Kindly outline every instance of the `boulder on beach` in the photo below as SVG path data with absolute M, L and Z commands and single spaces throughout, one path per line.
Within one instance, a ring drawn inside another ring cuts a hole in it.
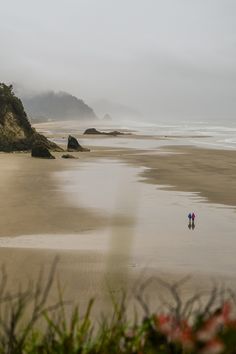
M 124 133 L 117 131 L 111 131 L 113 132 L 108 132 L 107 135 L 117 136 L 118 135 L 124 135 Z
M 37 144 L 32 147 L 31 155 L 32 157 L 48 159 L 55 159 L 55 158 L 50 152 L 47 147 L 41 144 Z
M 68 151 L 72 151 L 89 152 L 90 150 L 90 149 L 82 147 L 79 143 L 77 139 L 74 137 L 70 135 L 69 134 L 67 148 Z
M 61 156 L 62 158 L 67 159 L 76 159 L 78 158 L 70 154 L 65 154 Z
M 114 131 L 108 132 L 98 131 L 97 129 L 93 128 L 89 128 L 85 130 L 84 135 L 90 134 L 93 135 L 107 135 L 111 136 L 124 135 L 124 133 L 118 131 Z
M 89 128 L 85 130 L 84 135 L 88 134 L 92 134 L 96 135 L 103 134 L 103 133 L 94 128 Z

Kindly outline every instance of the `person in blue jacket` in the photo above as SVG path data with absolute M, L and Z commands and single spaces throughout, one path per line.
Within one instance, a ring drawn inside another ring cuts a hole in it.
M 192 215 L 193 214 L 189 213 L 188 216 L 189 221 L 188 226 L 189 229 L 191 229 L 192 223 L 191 225 Z

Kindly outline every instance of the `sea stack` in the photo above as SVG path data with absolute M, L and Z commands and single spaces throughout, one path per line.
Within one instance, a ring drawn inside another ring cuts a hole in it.
M 85 148 L 81 146 L 76 138 L 70 135 L 68 137 L 67 151 L 71 152 L 71 151 L 88 152 L 91 150 L 86 148 Z

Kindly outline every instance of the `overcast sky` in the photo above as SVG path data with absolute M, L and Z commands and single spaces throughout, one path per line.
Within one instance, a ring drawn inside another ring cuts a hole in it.
M 0 1 L 0 81 L 15 82 L 33 90 L 58 90 L 67 91 L 84 99 L 90 103 L 99 99 L 107 99 L 128 105 L 142 112 L 149 119 L 170 117 L 199 119 L 204 118 L 235 118 L 236 114 L 236 0 L 230 0 L 20 0 Z

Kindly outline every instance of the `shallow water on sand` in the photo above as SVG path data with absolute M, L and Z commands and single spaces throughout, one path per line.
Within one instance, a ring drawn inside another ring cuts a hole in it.
M 90 232 L 103 242 L 110 245 L 110 252 L 128 255 L 147 266 L 152 266 L 159 269 L 178 270 L 186 272 L 198 271 L 200 272 L 235 273 L 236 269 L 236 226 L 235 209 L 220 205 L 209 204 L 195 194 L 167 191 L 161 188 L 141 182 L 142 178 L 138 176 L 144 169 L 129 166 L 119 161 L 100 160 L 94 163 L 84 163 L 77 168 L 58 173 L 56 176 L 62 189 L 65 193 L 70 203 L 103 212 L 111 218 L 111 227 L 98 232 Z M 187 213 L 193 210 L 197 216 L 194 229 L 188 229 Z
M 88 250 L 108 253 L 112 256 L 121 255 L 129 259 L 128 264 L 138 268 L 152 267 L 157 270 L 190 273 L 201 273 L 234 275 L 236 271 L 236 224 L 235 209 L 221 205 L 209 204 L 199 197 L 197 193 L 193 194 L 180 192 L 167 191 L 161 186 L 157 187 L 143 182 L 140 174 L 144 168 L 132 167 L 119 161 L 101 159 L 95 162 L 74 162 L 73 167 L 54 174 L 59 190 L 64 193 L 67 203 L 75 206 L 87 208 L 94 211 L 98 211 L 110 218 L 110 226 L 99 231 L 91 230 L 79 235 L 38 235 L 7 238 L 0 240 L 1 247 L 13 247 L 74 250 Z M 195 229 L 189 229 L 187 216 L 190 211 L 194 211 L 196 215 Z

